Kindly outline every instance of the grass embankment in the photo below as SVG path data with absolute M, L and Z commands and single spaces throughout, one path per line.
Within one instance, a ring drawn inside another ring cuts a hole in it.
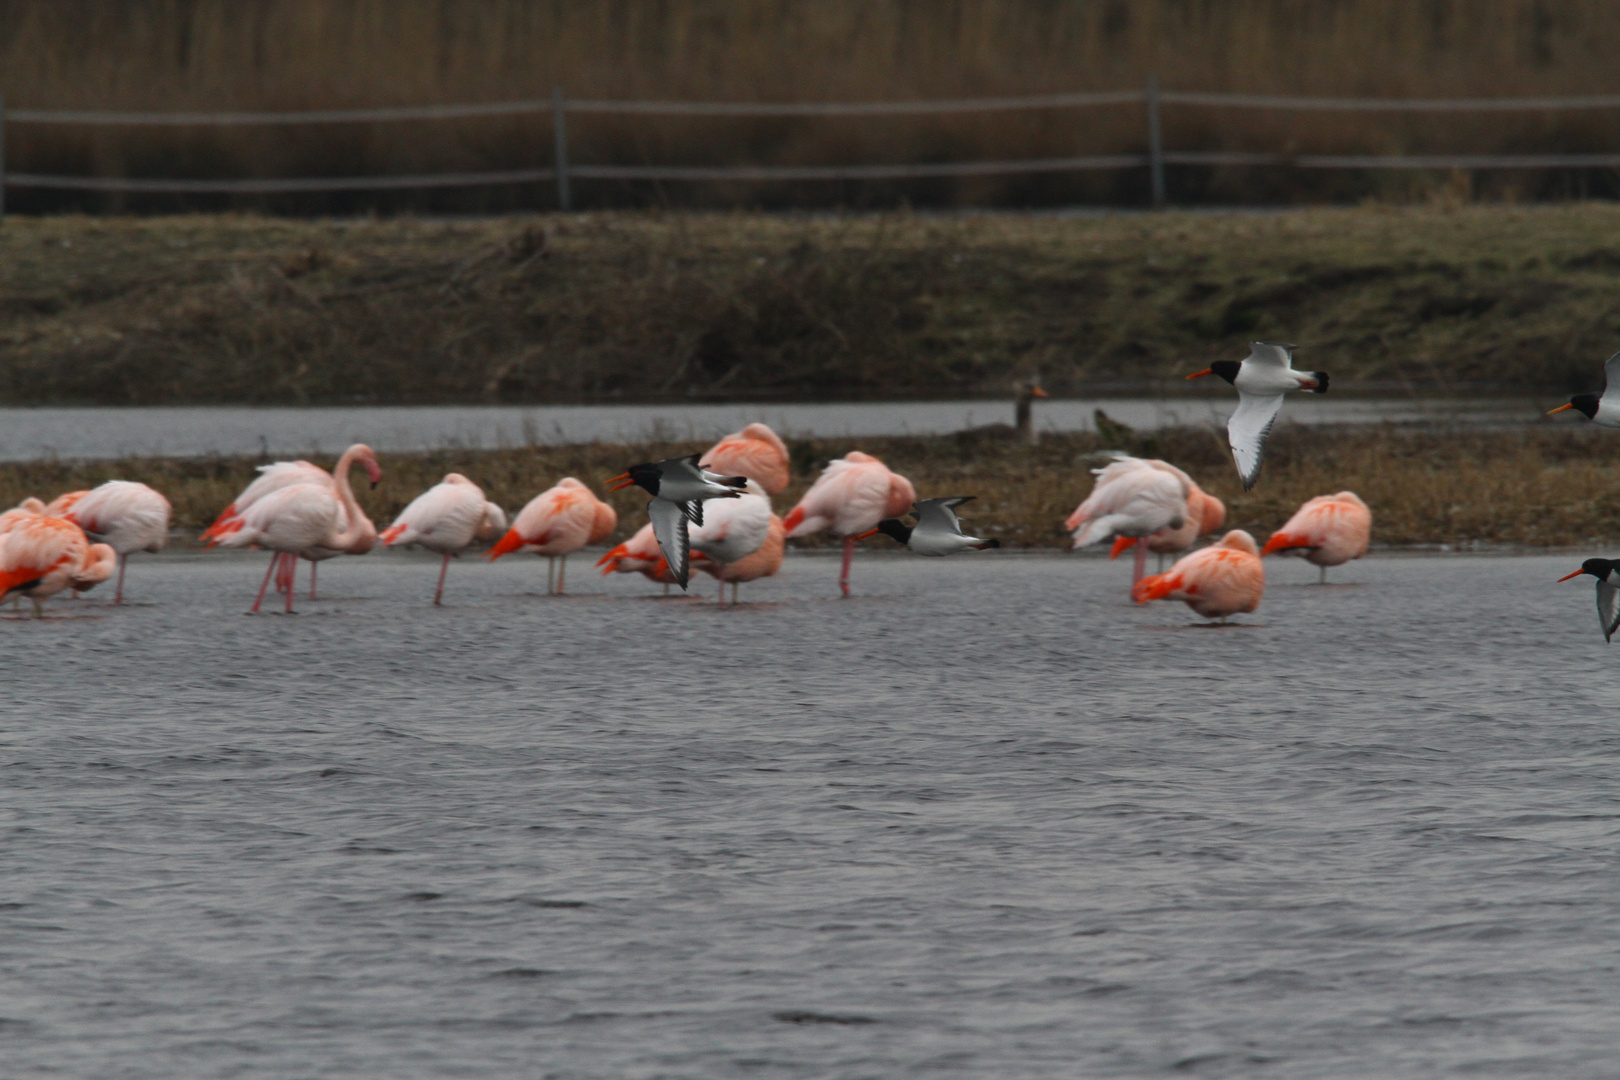
M 4 0 L 0 5 L 0 91 L 12 108 L 187 111 L 296 110 L 545 99 L 559 83 L 574 98 L 804 102 L 938 99 L 1142 88 L 1152 72 L 1170 89 L 1318 96 L 1461 97 L 1579 95 L 1612 90 L 1620 8 L 1587 0 L 1278 0 L 1054 2 L 1027 0 L 402 0 Z M 330 176 L 500 169 L 550 164 L 550 118 L 544 113 L 470 120 L 293 126 L 111 127 L 13 123 L 6 134 L 12 171 L 100 176 Z M 1135 102 L 1106 107 L 884 117 L 735 118 L 574 114 L 569 122 L 573 161 L 603 164 L 813 164 L 980 160 L 1142 152 L 1147 140 L 1144 108 Z M 1620 136 L 1620 115 L 1611 110 L 1459 114 L 1313 112 L 1165 106 L 1165 144 L 1172 149 L 1330 153 L 1517 153 L 1609 150 Z M 1146 202 L 1145 169 L 851 184 L 574 182 L 581 205 L 1049 204 L 1091 200 Z M 467 211 L 555 205 L 551 184 L 458 189 L 230 197 L 119 196 L 14 187 L 9 198 L 19 207 L 273 207 L 305 213 L 384 207 Z M 1182 199 L 1271 202 L 1360 196 L 1432 185 L 1432 174 L 1228 167 L 1170 169 L 1171 194 Z M 1566 196 L 1613 177 L 1538 171 L 1480 173 L 1481 187 Z
M 1590 204 L 1548 208 L 1310 210 L 1263 216 L 1170 214 L 1089 218 L 863 216 L 818 220 L 751 215 L 610 214 L 471 222 L 295 222 L 245 217 L 9 219 L 0 230 L 0 403 L 433 403 L 1005 395 L 1013 376 L 1038 371 L 1056 394 L 1186 385 L 1179 376 L 1219 356 L 1242 357 L 1252 337 L 1298 342 L 1300 366 L 1331 371 L 1336 389 L 1589 388 L 1601 384 L 1601 362 L 1620 342 L 1620 206 Z
M 1127 441 L 1126 449 L 1176 462 L 1229 505 L 1228 527 L 1242 527 L 1262 540 L 1310 496 L 1351 488 L 1373 508 L 1375 542 L 1396 545 L 1436 544 L 1591 545 L 1596 552 L 1620 537 L 1620 440 L 1591 429 L 1442 433 L 1383 428 L 1291 428 L 1274 434 L 1263 476 L 1254 492 L 1242 493 L 1220 434 L 1210 429 L 1177 429 Z M 1049 436 L 1035 449 L 996 438 L 967 436 L 793 442 L 794 482 L 775 504 L 785 514 L 829 458 L 857 447 L 877 454 L 914 482 L 921 496 L 971 494 L 978 498 L 963 511 L 974 529 L 1014 547 L 1067 547 L 1062 521 L 1091 488 L 1090 467 L 1105 444 L 1093 435 Z M 383 455 L 384 482 L 358 495 L 372 519 L 385 525 L 409 500 L 453 469 L 469 476 L 510 512 L 564 475 L 575 475 L 602 493 L 605 480 L 633 462 L 704 450 L 705 443 L 664 443 Z M 0 505 L 10 506 L 30 493 L 45 498 L 114 478 L 143 480 L 164 491 L 174 504 L 176 529 L 195 536 L 253 476 L 253 461 L 135 459 L 113 463 L 0 465 Z M 636 489 L 609 496 L 621 516 L 617 541 L 645 524 L 645 496 Z M 825 537 L 794 543 L 826 544 Z

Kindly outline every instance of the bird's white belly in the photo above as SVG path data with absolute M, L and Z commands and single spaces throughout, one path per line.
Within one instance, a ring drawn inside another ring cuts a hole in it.
M 1273 396 L 1299 390 L 1301 375 L 1289 369 L 1255 370 L 1246 365 L 1244 369 L 1240 371 L 1233 384 L 1241 392 L 1264 396 Z

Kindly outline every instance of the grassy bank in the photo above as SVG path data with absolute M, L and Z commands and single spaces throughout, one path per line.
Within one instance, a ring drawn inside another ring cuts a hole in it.
M 1176 462 L 1229 505 L 1229 526 L 1245 528 L 1263 539 L 1307 498 L 1348 488 L 1360 493 L 1374 510 L 1376 542 L 1395 545 L 1442 544 L 1588 545 L 1596 554 L 1620 539 L 1620 439 L 1590 428 L 1444 433 L 1373 427 L 1336 429 L 1292 427 L 1274 434 L 1263 478 L 1253 493 L 1241 492 L 1220 436 L 1210 429 L 1177 429 L 1126 441 L 1124 448 Z M 791 507 L 827 459 L 858 447 L 874 453 L 915 482 L 920 495 L 971 494 L 978 499 L 965 510 L 975 529 L 1015 547 L 1067 547 L 1061 522 L 1092 487 L 1086 468 L 1106 446 L 1092 435 L 1048 436 L 1038 448 L 1025 448 L 994 437 L 964 436 L 808 441 L 791 444 L 796 472 L 792 487 L 776 500 L 780 513 Z M 704 443 L 609 445 L 383 456 L 384 482 L 359 495 L 372 519 L 385 524 L 413 497 L 454 469 L 472 478 L 510 512 L 564 475 L 575 475 L 602 492 L 603 481 L 635 462 L 705 449 Z M 110 463 L 0 465 L 0 505 L 11 505 L 30 493 L 45 498 L 112 478 L 139 479 L 163 490 L 175 505 L 177 528 L 195 536 L 252 476 L 255 462 L 238 459 L 200 460 L 135 459 Z M 610 496 L 620 516 L 619 540 L 645 523 L 645 496 L 635 491 Z
M 1613 44 L 1620 33 L 1620 8 L 1590 0 L 1276 0 L 1061 2 L 1018 0 L 205 0 L 0 0 L 0 91 L 11 108 L 175 111 L 296 110 L 545 99 L 559 83 L 575 98 L 808 102 L 937 99 L 1141 88 L 1153 72 L 1173 89 L 1318 96 L 1461 97 L 1579 95 L 1614 90 Z M 13 172 L 123 177 L 328 176 L 488 170 L 550 164 L 550 117 L 545 114 L 447 122 L 248 127 L 99 127 L 16 123 L 6 133 Z M 817 164 L 976 160 L 1142 152 L 1147 138 L 1141 105 L 876 118 L 736 118 L 576 115 L 569 122 L 574 161 L 602 164 Z M 1550 113 L 1430 114 L 1261 111 L 1167 106 L 1165 140 L 1172 149 L 1329 153 L 1516 153 L 1606 151 L 1620 136 L 1620 113 L 1593 109 Z M 1142 169 L 858 184 L 640 184 L 576 181 L 582 205 L 1025 205 L 1097 200 L 1143 204 L 1148 196 Z M 374 207 L 483 211 L 554 205 L 550 184 L 423 191 L 227 197 L 124 196 L 14 188 L 10 198 L 22 209 L 244 207 L 332 213 Z M 1385 172 L 1173 167 L 1170 180 L 1176 198 L 1218 201 L 1344 200 L 1435 183 Z M 1591 169 L 1573 176 L 1553 172 L 1481 173 L 1478 184 L 1503 192 L 1567 196 L 1589 183 L 1612 191 L 1613 177 Z
M 1331 371 L 1336 389 L 1526 387 L 1565 391 L 1601 385 L 1601 362 L 1620 343 L 1620 206 L 1587 204 L 1550 208 L 1357 208 L 1256 216 L 1171 213 L 1090 218 L 870 216 L 816 219 L 754 215 L 610 214 L 455 222 L 297 222 L 237 216 L 157 219 L 13 218 L 0 227 L 0 403 L 433 403 L 1005 395 L 1014 375 L 1038 371 L 1059 395 L 1109 387 L 1184 386 L 1179 376 L 1220 356 L 1242 356 L 1253 337 L 1299 342 L 1299 364 Z

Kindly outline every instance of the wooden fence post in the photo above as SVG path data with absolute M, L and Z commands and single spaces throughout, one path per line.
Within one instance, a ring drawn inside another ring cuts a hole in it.
M 571 210 L 571 196 L 568 165 L 566 113 L 565 99 L 560 85 L 554 85 L 553 92 L 554 136 L 554 154 L 558 204 L 559 211 L 567 212 Z
M 1146 90 L 1146 103 L 1149 143 L 1149 163 L 1152 206 L 1161 209 L 1166 203 L 1166 195 L 1158 81 L 1156 75 L 1148 75 Z

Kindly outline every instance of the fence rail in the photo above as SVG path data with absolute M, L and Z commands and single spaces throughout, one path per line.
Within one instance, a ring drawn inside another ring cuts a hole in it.
M 1004 97 L 884 102 L 767 103 L 593 100 L 567 98 L 558 87 L 551 98 L 454 105 L 325 110 L 204 113 L 7 109 L 0 99 L 0 215 L 6 187 L 132 193 L 201 194 L 266 194 L 445 188 L 509 184 L 556 184 L 560 208 L 571 208 L 570 180 L 736 181 L 740 182 L 885 180 L 1148 168 L 1155 206 L 1165 202 L 1165 165 L 1279 166 L 1312 169 L 1510 169 L 1620 167 L 1620 152 L 1523 155 L 1289 155 L 1265 152 L 1164 150 L 1159 113 L 1165 105 L 1244 109 L 1453 113 L 1620 109 L 1620 94 L 1533 98 L 1411 99 L 1293 97 L 1161 90 L 1150 77 L 1146 89 Z M 220 180 L 70 176 L 6 172 L 4 136 L 7 124 L 127 126 L 254 126 L 441 121 L 550 114 L 554 146 L 553 166 L 521 169 L 386 176 L 262 178 Z M 567 114 L 670 115 L 730 117 L 872 117 L 1100 107 L 1114 105 L 1145 105 L 1147 152 L 995 161 L 860 165 L 738 166 L 591 165 L 568 160 Z

